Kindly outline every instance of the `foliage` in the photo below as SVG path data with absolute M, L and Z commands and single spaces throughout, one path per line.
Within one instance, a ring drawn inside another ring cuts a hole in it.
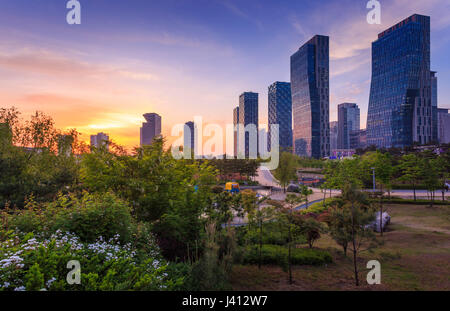
M 297 166 L 295 159 L 295 155 L 291 153 L 286 152 L 282 152 L 280 157 L 279 164 L 277 168 L 274 172 L 274 176 L 278 181 L 283 188 L 286 193 L 286 188 L 292 180 L 297 180 L 296 172 Z
M 10 232 L 5 240 L 1 241 L 0 248 L 0 291 L 43 290 L 59 291 L 64 290 L 78 291 L 85 290 L 89 291 L 104 290 L 108 291 L 117 290 L 170 290 L 179 288 L 184 281 L 182 277 L 177 276 L 173 277 L 168 273 L 167 264 L 161 257 L 158 249 L 153 239 L 147 240 L 148 244 L 153 246 L 154 251 L 146 254 L 146 256 L 138 256 L 137 250 L 132 248 L 131 244 L 121 244 L 119 235 L 107 241 L 100 236 L 94 243 L 83 243 L 79 237 L 70 233 L 65 233 L 58 231 L 49 238 L 45 238 L 39 234 L 18 234 Z M 69 285 L 66 279 L 68 273 L 67 264 L 70 260 L 79 260 L 81 268 L 81 284 Z
M 35 203 L 32 197 L 27 202 L 26 209 L 17 211 L 16 213 L 10 216 L 8 222 L 11 229 L 27 233 L 31 232 L 36 234 L 42 232 L 50 235 L 59 230 L 76 234 L 83 242 L 92 242 L 101 236 L 107 239 L 113 238 L 116 234 L 120 235 L 122 242 L 130 242 L 133 229 L 131 211 L 128 205 L 111 193 L 106 193 L 102 196 L 85 193 L 81 198 L 71 195 L 60 195 L 54 202 L 42 204 Z

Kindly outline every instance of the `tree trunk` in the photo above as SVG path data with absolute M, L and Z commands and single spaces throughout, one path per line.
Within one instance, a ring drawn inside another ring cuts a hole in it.
M 416 186 L 414 182 L 413 186 L 414 200 L 415 202 L 416 200 Z
M 383 221 L 382 222 L 383 212 L 383 189 L 381 186 L 380 201 L 380 233 L 382 237 L 383 235 L 383 225 L 382 227 Z
M 442 201 L 445 201 L 445 192 L 444 191 L 446 190 L 442 189 L 441 192 L 442 190 Z
M 259 257 L 258 268 L 261 269 L 262 253 L 262 220 L 260 220 L 260 229 L 259 246 Z
M 357 255 L 356 240 L 355 235 L 354 216 L 354 207 L 352 202 L 352 235 L 353 253 L 354 272 L 355 280 L 356 287 L 357 286 L 359 286 L 359 281 L 357 265 Z
M 347 246 L 349 245 L 346 244 L 342 246 L 344 247 L 343 248 L 345 257 L 347 257 Z
M 292 241 L 291 232 L 291 225 L 289 222 L 289 236 L 288 253 L 288 264 L 289 280 L 289 284 L 293 285 L 292 275 L 291 258 L 291 245 Z

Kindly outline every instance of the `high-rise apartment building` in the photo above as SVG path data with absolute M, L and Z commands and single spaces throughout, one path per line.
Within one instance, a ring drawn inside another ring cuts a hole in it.
M 153 141 L 154 138 L 161 135 L 161 118 L 158 114 L 154 113 L 148 113 L 143 115 L 146 121 L 142 125 L 141 129 L 140 130 L 140 143 L 141 147 L 147 145 L 151 145 Z
M 249 92 L 245 92 L 240 95 L 239 100 L 239 125 L 245 128 L 249 125 L 254 125 L 256 128 L 256 133 L 251 133 L 245 130 L 244 152 L 246 159 L 250 155 L 258 155 L 258 135 L 259 131 L 258 124 L 258 93 Z M 255 137 L 251 137 L 251 134 L 256 134 Z M 254 148 L 257 149 L 250 150 Z
M 436 77 L 437 72 L 433 71 L 430 72 L 431 76 L 431 95 L 432 117 L 432 141 L 434 142 L 438 142 L 438 92 L 437 75 Z
M 438 140 L 440 144 L 450 144 L 450 118 L 449 109 L 444 109 L 440 108 L 437 113 L 438 117 Z
M 279 124 L 279 146 L 281 151 L 287 151 L 292 149 L 293 138 L 292 137 L 292 107 L 291 88 L 291 84 L 287 82 L 276 82 L 268 87 L 268 149 L 271 150 L 271 124 Z
M 197 130 L 197 128 L 194 123 L 195 122 L 190 121 L 185 123 L 184 128 L 183 139 L 184 137 L 184 146 L 183 144 L 184 151 L 188 153 L 188 154 L 192 154 L 195 150 L 195 138 Z
M 355 149 L 359 147 L 360 117 L 360 110 L 357 104 L 351 103 L 344 103 L 339 105 L 338 106 L 338 149 Z
M 430 64 L 430 17 L 415 14 L 379 34 L 377 40 L 372 43 L 372 77 L 367 124 L 367 144 L 379 147 L 400 147 L 412 145 L 415 141 L 422 144 L 432 141 L 432 98 Z
M 338 149 L 338 121 L 334 121 L 330 122 L 330 154 L 332 154 L 334 149 L 335 150 Z
M 239 107 L 236 107 L 233 111 L 233 116 L 234 134 L 234 156 L 237 157 L 238 155 L 238 145 L 239 147 L 238 140 L 238 127 L 237 127 L 239 123 Z
M 295 53 L 291 57 L 291 85 L 293 117 L 293 135 L 294 151 L 297 155 L 302 156 L 318 158 L 329 156 L 330 152 L 329 106 L 329 36 L 316 35 L 306 43 Z
M 100 148 L 101 146 L 105 146 L 108 151 L 109 146 L 108 144 L 109 140 L 109 136 L 107 134 L 100 132 L 99 134 L 93 135 L 90 136 L 90 143 L 91 147 Z

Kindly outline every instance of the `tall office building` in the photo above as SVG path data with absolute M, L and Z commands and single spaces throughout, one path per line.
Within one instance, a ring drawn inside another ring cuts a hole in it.
M 197 131 L 197 127 L 195 126 L 194 122 L 190 121 L 185 123 L 184 128 L 184 134 L 183 132 L 184 137 L 184 141 L 183 150 L 187 152 L 190 154 L 195 151 L 195 136 Z
M 158 114 L 154 113 L 148 113 L 143 115 L 146 121 L 142 125 L 141 129 L 140 130 L 140 143 L 141 147 L 145 145 L 151 145 L 153 141 L 154 138 L 160 135 L 161 135 L 161 118 Z
M 293 131 L 294 151 L 297 155 L 302 156 L 318 158 L 329 156 L 330 152 L 329 106 L 329 36 L 316 35 L 306 43 L 295 53 L 291 57 L 291 85 L 293 117 Z
M 338 149 L 354 149 L 358 148 L 359 144 L 360 124 L 360 110 L 357 104 L 351 103 L 345 103 L 338 105 Z
M 444 109 L 440 108 L 437 113 L 438 117 L 438 140 L 440 144 L 450 144 L 450 118 L 449 109 Z
M 292 107 L 291 88 L 291 84 L 286 82 L 276 82 L 268 87 L 268 133 L 268 150 L 271 150 L 271 131 L 270 124 L 279 124 L 279 144 L 280 150 L 284 151 L 291 150 L 292 146 Z
M 256 144 L 252 147 L 256 148 L 256 156 L 258 153 L 258 135 L 259 131 L 258 124 L 258 93 L 249 92 L 245 92 L 240 95 L 239 100 L 239 125 L 245 127 L 251 124 L 256 125 Z M 250 133 L 246 131 L 245 134 L 245 140 L 244 145 L 245 157 L 248 158 L 250 154 L 250 149 L 252 146 L 250 142 Z
M 414 141 L 424 145 L 432 140 L 432 117 L 430 59 L 430 17 L 415 14 L 379 34 L 377 40 L 372 43 L 372 77 L 367 124 L 367 144 L 379 147 L 400 147 L 412 145 Z
M 430 75 L 431 83 L 431 95 L 432 117 L 432 141 L 434 142 L 438 142 L 438 95 L 437 78 L 436 73 L 438 72 L 432 71 L 430 72 L 431 76 Z
M 100 132 L 99 134 L 93 135 L 90 136 L 90 143 L 91 147 L 100 148 L 101 146 L 105 146 L 108 151 L 109 146 L 108 144 L 109 140 L 109 136 L 107 134 Z
M 338 121 L 334 121 L 330 122 L 330 154 L 332 154 L 334 149 L 335 150 L 338 149 Z
M 239 147 L 238 140 L 238 132 L 237 127 L 239 123 L 239 107 L 236 107 L 233 111 L 233 116 L 234 134 L 234 156 L 237 157 L 238 155 L 238 145 Z

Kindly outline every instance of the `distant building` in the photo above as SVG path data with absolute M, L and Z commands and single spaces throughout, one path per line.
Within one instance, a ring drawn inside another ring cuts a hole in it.
M 190 121 L 185 123 L 184 128 L 184 146 L 183 144 L 184 151 L 188 151 L 188 154 L 192 154 L 192 152 L 195 152 L 195 136 L 197 131 L 197 127 L 195 126 L 194 122 Z
M 236 107 L 233 111 L 233 116 L 234 134 L 234 156 L 237 157 L 238 153 L 238 145 L 239 147 L 238 140 L 238 132 L 237 127 L 239 123 L 239 107 Z
M 302 46 L 298 51 L 291 56 L 291 85 L 293 117 L 293 133 L 294 153 L 300 156 L 319 158 L 330 156 L 329 102 L 329 37 L 325 36 L 316 35 Z
M 292 107 L 291 88 L 291 84 L 286 82 L 276 82 L 269 86 L 268 91 L 268 150 L 271 150 L 271 131 L 270 124 L 279 124 L 279 148 L 284 151 L 291 150 L 293 142 L 292 133 Z
M 338 149 L 353 149 L 358 148 L 359 144 L 360 120 L 360 110 L 357 104 L 351 103 L 345 103 L 338 105 Z
M 109 136 L 106 134 L 101 132 L 93 136 L 92 134 L 90 137 L 90 143 L 91 147 L 100 148 L 101 146 L 105 146 L 107 150 L 109 149 L 109 145 L 108 144 L 109 140 Z
M 330 122 L 330 150 L 332 151 L 338 149 L 338 121 L 332 121 L 334 122 Z
M 258 153 L 258 135 L 259 131 L 258 126 L 259 126 L 258 119 L 258 93 L 249 92 L 245 92 L 240 95 L 239 100 L 239 125 L 245 127 L 252 124 L 256 127 L 256 144 L 252 146 L 250 143 L 250 133 L 246 131 L 245 136 L 244 146 L 245 156 L 247 158 L 251 155 L 250 148 L 252 147 L 256 148 L 256 156 Z
M 450 118 L 449 109 L 444 109 L 440 108 L 439 110 L 438 108 L 438 140 L 440 144 L 449 144 L 450 142 Z
M 439 141 L 438 136 L 438 88 L 436 72 L 434 71 L 430 71 L 431 77 L 431 95 L 432 117 L 432 140 L 433 142 L 437 142 Z
M 361 131 L 360 129 L 359 142 L 359 148 L 363 149 L 368 147 L 367 142 L 367 131 L 366 129 L 362 129 Z
M 160 136 L 161 134 L 161 118 L 158 114 L 154 113 L 148 113 L 143 115 L 145 119 L 148 122 L 144 122 L 140 130 L 140 143 L 141 147 L 147 145 L 151 145 L 153 141 L 154 138 Z
M 430 63 L 430 17 L 415 14 L 379 34 L 377 40 L 372 43 L 372 75 L 367 124 L 367 144 L 376 146 L 380 148 L 400 147 L 411 146 L 414 142 L 425 144 L 432 141 L 432 105 Z

